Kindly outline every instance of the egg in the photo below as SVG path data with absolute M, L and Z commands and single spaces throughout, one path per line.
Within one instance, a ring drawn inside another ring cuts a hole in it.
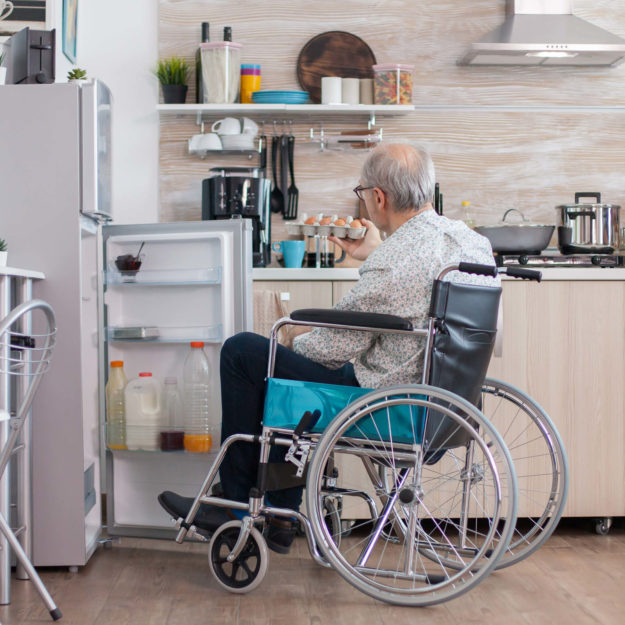
M 339 218 L 340 219 L 336 219 L 334 223 L 335 226 L 344 226 L 346 223 L 345 219 Z
M 330 225 L 332 222 L 332 218 L 330 217 L 323 217 L 319 223 L 321 225 Z
M 313 215 L 313 217 L 309 217 L 304 223 L 308 225 L 313 225 L 316 223 L 316 219 Z
M 355 219 L 350 223 L 350 227 L 355 228 L 359 228 L 363 227 L 363 225 L 359 219 Z

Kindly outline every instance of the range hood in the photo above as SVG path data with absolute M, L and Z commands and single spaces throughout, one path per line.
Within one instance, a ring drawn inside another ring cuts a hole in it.
M 572 0 L 507 0 L 507 17 L 504 23 L 471 46 L 463 58 L 458 61 L 458 65 L 476 65 L 615 66 L 625 60 L 625 40 L 572 14 Z

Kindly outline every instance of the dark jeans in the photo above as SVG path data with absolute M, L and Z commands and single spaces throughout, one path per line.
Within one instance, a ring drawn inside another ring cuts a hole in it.
M 222 415 L 222 443 L 229 436 L 237 433 L 260 434 L 266 385 L 265 381 L 269 349 L 269 339 L 253 333 L 244 332 L 229 338 L 222 346 L 220 364 Z M 250 488 L 256 485 L 260 446 L 245 442 L 235 442 L 229 449 L 220 467 L 220 474 L 225 496 L 230 499 L 247 502 Z M 358 386 L 351 362 L 334 371 L 282 346 L 278 346 L 274 374 L 277 378 L 343 385 Z M 298 510 L 302 497 L 302 487 L 296 487 L 273 492 L 268 495 L 272 505 Z M 287 449 L 282 447 L 281 451 L 282 457 Z

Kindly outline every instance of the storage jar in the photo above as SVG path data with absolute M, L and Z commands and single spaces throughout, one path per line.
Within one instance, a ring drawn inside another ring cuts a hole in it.
M 412 104 L 413 75 L 414 65 L 394 64 L 382 64 L 380 65 L 373 65 L 374 75 L 374 94 L 375 104 Z

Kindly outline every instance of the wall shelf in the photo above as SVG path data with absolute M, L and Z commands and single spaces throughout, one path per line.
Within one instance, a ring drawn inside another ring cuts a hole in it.
M 311 116 L 345 114 L 365 114 L 369 116 L 371 125 L 375 125 L 375 115 L 405 115 L 415 110 L 415 105 L 339 105 L 305 104 L 298 105 L 280 104 L 157 104 L 157 111 L 161 114 L 188 115 L 197 115 L 197 124 L 201 123 L 203 116 L 220 115 L 225 113 L 269 116 L 281 113 L 291 115 L 300 115 Z

